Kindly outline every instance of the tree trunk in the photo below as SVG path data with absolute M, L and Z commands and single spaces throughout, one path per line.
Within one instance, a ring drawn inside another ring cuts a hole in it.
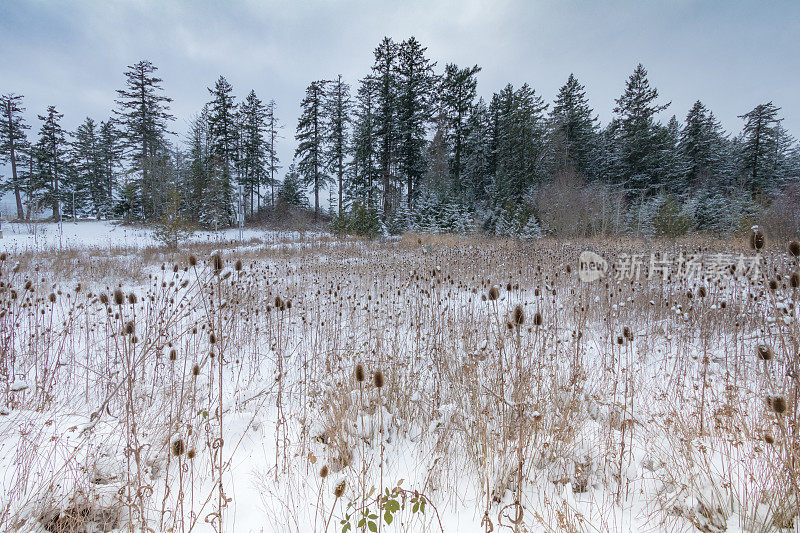
M 10 142 L 10 159 L 12 170 L 12 178 L 14 186 L 14 190 L 18 219 L 24 219 L 24 213 L 19 186 L 16 164 L 14 136 L 13 131 L 13 120 L 11 107 L 11 103 L 10 99 L 7 103 L 7 116 L 9 124 Z

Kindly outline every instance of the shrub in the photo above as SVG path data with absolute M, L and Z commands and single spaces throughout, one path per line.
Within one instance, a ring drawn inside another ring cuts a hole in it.
M 656 212 L 652 220 L 653 229 L 655 236 L 677 237 L 688 233 L 692 226 L 691 218 L 684 212 L 682 206 L 678 200 L 672 196 L 667 196 Z
M 377 211 L 360 203 L 352 205 L 350 212 L 345 212 L 333 220 L 330 226 L 331 232 L 338 235 L 355 235 L 368 238 L 375 238 L 383 232 L 383 228 Z

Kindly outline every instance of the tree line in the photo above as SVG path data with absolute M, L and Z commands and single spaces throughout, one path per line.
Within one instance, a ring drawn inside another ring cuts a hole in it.
M 51 105 L 41 116 L 37 139 L 29 140 L 21 95 L 7 94 L 0 101 L 0 155 L 11 171 L 3 182 L 4 191 L 13 194 L 19 220 L 47 208 L 55 220 L 70 216 L 157 221 L 168 217 L 211 228 L 235 224 L 238 206 L 246 217 L 257 217 L 281 204 L 313 208 L 314 218 L 322 217 L 324 194 L 335 228 L 354 232 L 471 231 L 479 228 L 498 235 L 537 236 L 544 234 L 583 235 L 629 231 L 657 235 L 699 230 L 721 233 L 735 230 L 777 209 L 780 217 L 793 209 L 786 199 L 799 197 L 800 147 L 783 126 L 779 107 L 768 101 L 740 115 L 742 130 L 735 134 L 726 133 L 714 113 L 698 99 L 680 120 L 675 114 L 664 124 L 657 118 L 672 106 L 650 84 L 646 68 L 637 64 L 615 104 L 613 120 L 602 126 L 590 105 L 585 87 L 572 74 L 549 103 L 529 84 L 504 86 L 486 102 L 476 91 L 480 66 L 437 65 L 414 36 L 398 43 L 386 36 L 375 49 L 370 73 L 358 81 L 355 90 L 341 77 L 311 81 L 305 92 L 295 130 L 296 150 L 284 173 L 275 148 L 282 131 L 273 100 L 265 103 L 252 90 L 238 102 L 231 86 L 222 75 L 209 90 L 209 100 L 193 119 L 188 136 L 178 143 L 168 127 L 174 119 L 155 66 L 145 60 L 127 68 L 124 87 L 118 91 L 113 116 L 98 123 L 89 117 L 72 133 L 61 127 L 62 115 Z

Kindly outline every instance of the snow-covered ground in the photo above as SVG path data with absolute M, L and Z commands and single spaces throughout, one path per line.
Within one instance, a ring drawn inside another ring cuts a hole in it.
M 57 223 L 47 222 L 25 223 L 3 223 L 3 236 L 0 240 L 0 247 L 10 252 L 58 250 L 58 249 L 87 248 L 108 249 L 117 247 L 138 249 L 161 245 L 153 236 L 152 229 L 107 221 L 82 221 Z M 274 243 L 290 241 L 300 241 L 320 236 L 320 234 L 311 232 L 278 231 L 247 227 L 243 229 L 228 229 L 217 231 L 197 231 L 189 239 L 190 243 L 234 242 L 239 240 L 246 242 L 257 239 L 265 243 Z
M 103 223 L 80 223 L 54 240 L 51 224 L 43 236 L 4 233 L 3 247 L 9 255 L 0 266 L 0 510 L 0 531 L 140 530 L 255 532 L 371 531 L 370 523 L 382 522 L 381 531 L 792 531 L 798 502 L 791 450 L 797 442 L 795 415 L 797 312 L 786 275 L 796 267 L 782 251 L 765 257 L 765 272 L 782 274 L 773 291 L 765 280 L 684 281 L 612 280 L 582 284 L 573 269 L 581 244 L 431 238 L 342 245 L 324 238 L 314 246 L 301 246 L 308 236 L 249 231 L 247 238 L 275 244 L 226 246 L 219 261 L 188 248 L 174 266 L 155 259 L 140 264 L 148 276 L 110 281 L 98 274 L 53 284 L 47 266 L 13 269 L 14 255 L 33 246 L 44 255 L 60 246 L 142 248 L 154 244 L 147 232 Z M 778 415 L 765 406 L 765 398 L 784 398 L 791 408 Z M 196 237 L 201 242 L 223 242 L 237 237 L 229 233 Z M 605 243 L 609 257 L 626 252 L 619 244 Z M 769 347 L 770 358 L 758 358 L 759 346 Z

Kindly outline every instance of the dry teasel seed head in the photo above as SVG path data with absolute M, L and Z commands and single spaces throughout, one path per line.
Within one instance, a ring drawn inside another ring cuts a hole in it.
M 241 271 L 243 267 L 243 265 L 241 259 L 237 259 L 235 263 L 235 270 L 237 271 Z
M 328 466 L 327 465 L 323 465 L 325 466 L 322 466 L 319 473 L 320 477 L 324 479 L 328 476 L 329 472 Z
M 169 357 L 170 361 L 176 361 L 177 359 L 177 350 L 174 348 L 172 348 L 169 353 Z
M 489 291 L 488 294 L 488 299 L 492 301 L 497 300 L 499 297 L 499 291 L 497 287 L 496 286 L 492 286 Z
M 56 297 L 55 293 L 51 292 L 48 297 L 48 298 L 51 303 L 55 303 L 56 299 Z
M 701 286 L 698 290 L 698 296 L 701 298 L 705 298 L 707 295 L 707 291 L 705 287 L 703 286 Z
M 764 248 L 766 241 L 764 233 L 758 227 L 754 227 L 754 228 L 750 235 L 750 247 L 755 250 L 760 250 Z
M 103 304 L 106 305 L 109 303 L 109 299 L 107 294 L 105 293 L 101 293 L 99 297 L 99 301 Z
M 522 306 L 518 304 L 513 311 L 512 317 L 514 325 L 518 327 L 525 323 L 525 315 Z
M 135 293 L 132 292 L 128 294 L 128 302 L 133 305 L 137 304 L 138 298 Z
M 364 381 L 365 379 L 365 370 L 363 365 L 364 364 L 358 363 L 355 368 L 355 373 L 354 371 L 356 381 L 360 383 Z
M 191 256 L 190 254 L 188 261 L 190 266 L 194 267 L 197 264 L 197 260 L 196 256 L 192 254 Z
M 796 272 L 793 272 L 790 277 L 789 279 L 789 283 L 791 288 L 796 289 L 800 286 L 800 273 Z
M 125 298 L 124 293 L 120 290 L 118 289 L 114 291 L 114 303 L 119 306 L 123 305 Z
M 779 396 L 767 396 L 767 404 L 772 411 L 776 414 L 782 414 L 786 412 L 787 406 L 786 400 L 783 396 L 777 395 Z
M 346 486 L 346 482 L 347 481 L 343 480 L 338 484 L 335 486 L 333 493 L 334 495 L 337 499 L 342 497 L 345 491 Z
M 172 452 L 174 456 L 178 456 L 182 455 L 185 451 L 185 445 L 183 440 L 179 438 L 175 440 L 172 444 Z
M 379 370 L 374 373 L 373 378 L 373 383 L 375 387 L 381 389 L 384 385 L 385 383 L 384 374 Z
M 761 344 L 757 348 L 757 356 L 759 360 L 768 361 L 772 360 L 774 355 L 773 349 L 770 346 Z
M 187 458 L 191 460 L 192 459 L 194 459 L 196 455 L 196 450 L 193 448 L 191 448 L 187 453 Z
M 789 243 L 789 251 L 791 255 L 795 257 L 799 257 L 800 255 L 800 242 L 796 241 L 793 241 Z
M 200 368 L 199 364 L 194 364 L 192 368 L 192 372 L 193 376 L 198 376 L 200 373 Z
M 211 257 L 212 267 L 215 273 L 219 273 L 223 267 L 223 260 L 219 252 L 215 252 Z
M 633 332 L 630 327 L 626 326 L 625 326 L 623 330 L 623 335 L 627 340 L 632 341 L 634 337 Z
M 536 312 L 533 318 L 533 324 L 536 326 L 541 326 L 543 321 L 542 316 L 540 312 Z

